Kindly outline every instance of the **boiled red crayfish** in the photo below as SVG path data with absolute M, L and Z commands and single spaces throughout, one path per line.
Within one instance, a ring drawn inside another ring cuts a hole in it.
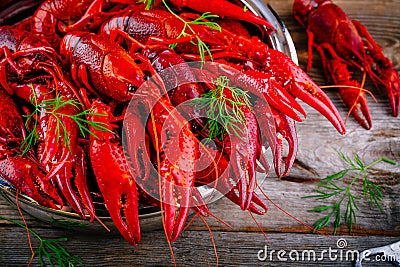
M 57 117 L 51 116 L 44 110 L 45 103 L 58 97 L 79 101 L 77 90 L 64 75 L 59 62 L 59 56 L 48 44 L 28 32 L 10 27 L 0 27 L 0 34 L 3 38 L 0 42 L 3 56 L 0 60 L 0 82 L 10 94 L 15 94 L 26 102 L 29 109 L 33 104 L 41 106 L 38 122 L 31 130 L 38 132 L 38 158 L 47 172 L 46 179 L 54 181 L 71 207 L 84 219 L 86 211 L 91 215 L 91 220 L 95 218 L 94 208 L 86 182 L 85 168 L 81 164 L 84 160 L 84 153 L 77 142 L 78 134 L 78 127 L 69 117 L 79 112 L 79 107 L 72 105 L 63 105 L 57 109 L 58 114 L 63 114 Z M 64 131 L 68 132 L 68 145 L 59 135 L 60 122 L 62 123 Z M 73 188 L 77 188 L 78 194 Z
M 341 97 L 353 116 L 364 128 L 369 129 L 372 127 L 372 121 L 367 104 L 365 90 L 361 89 L 361 84 L 354 80 L 348 68 L 355 68 L 367 73 L 375 85 L 385 88 L 391 105 L 393 116 L 398 117 L 400 98 L 400 82 L 398 73 L 390 60 L 385 57 L 382 50 L 373 39 L 366 28 L 359 21 L 350 19 L 344 11 L 330 0 L 295 0 L 293 6 L 293 14 L 297 21 L 307 29 L 308 39 L 308 60 L 307 69 L 311 68 L 312 47 L 315 47 L 321 56 L 326 75 L 334 84 L 340 85 L 344 85 L 339 91 Z
M 19 164 L 26 161 L 33 166 L 28 154 L 38 157 L 33 176 L 20 188 L 36 190 L 32 197 L 53 208 L 67 204 L 82 217 L 96 218 L 88 184 L 92 182 L 97 185 L 114 224 L 130 244 L 137 245 L 140 240 L 139 204 L 154 205 L 163 210 L 164 228 L 168 241 L 176 240 L 184 228 L 190 209 L 203 216 L 211 214 L 196 185 L 207 185 L 220 191 L 244 210 L 259 214 L 267 212 L 267 205 L 257 192 L 256 170 L 269 171 L 269 165 L 260 148 L 270 146 L 274 156 L 275 169 L 278 176 L 286 175 L 292 166 L 297 150 L 296 121 L 301 121 L 307 116 L 297 97 L 323 114 L 342 135 L 345 131 L 344 124 L 332 102 L 310 78 L 284 54 L 272 49 L 257 36 L 252 36 L 242 22 L 268 33 L 274 28 L 262 18 L 253 15 L 235 3 L 222 0 L 214 2 L 208 7 L 197 1 L 154 1 L 153 10 L 146 10 L 146 4 L 128 0 L 94 1 L 46 0 L 36 11 L 30 21 L 31 28 L 36 37 L 17 27 L 0 27 L 0 84 L 7 90 L 6 96 L 23 103 L 23 110 L 28 116 L 32 111 L 32 97 L 40 104 L 35 123 L 19 121 L 15 129 L 38 130 L 38 142 L 17 160 L 9 156 L 1 159 L 9 163 L 14 160 L 13 169 L 23 172 L 22 179 L 27 175 L 27 168 Z M 201 117 L 201 111 L 184 106 L 185 102 L 196 101 L 216 89 L 215 82 L 222 76 L 227 76 L 232 85 L 225 84 L 220 88 L 231 109 L 235 108 L 231 88 L 247 89 L 253 100 L 237 109 L 244 115 L 242 120 L 230 124 L 237 128 L 247 128 L 241 135 L 230 135 L 222 131 L 219 137 L 211 137 L 206 125 L 213 119 Z M 1 151 L 12 151 L 11 145 L 16 136 L 18 142 L 24 139 L 24 134 L 10 134 L 0 129 Z M 58 97 L 73 104 L 62 106 L 58 120 L 48 111 L 49 101 Z M 201 59 L 215 61 L 200 72 L 189 67 L 188 62 Z M 59 135 L 55 130 L 59 121 L 70 137 L 68 145 L 56 141 Z M 201 58 L 196 44 L 200 39 L 210 52 Z M 283 144 L 279 134 L 286 140 L 290 148 L 287 157 L 283 157 Z M 213 12 L 221 18 L 202 16 L 195 12 Z M 190 82 L 182 85 L 173 85 L 183 75 Z M 220 27 L 210 28 L 208 19 L 221 23 Z M 204 138 L 213 140 L 215 147 L 201 143 Z M 209 159 L 209 165 L 201 166 L 201 157 Z M 79 124 L 70 118 L 83 114 Z M 176 72 L 168 76 L 163 72 L 171 68 Z M 189 24 L 191 30 L 182 34 Z M 225 17 L 233 21 L 223 23 Z M 46 202 L 38 194 L 45 196 Z M 13 111 L 17 117 L 19 111 Z
M 63 201 L 49 180 L 45 179 L 46 173 L 43 167 L 30 151 L 25 157 L 20 154 L 20 144 L 26 137 L 26 133 L 22 117 L 13 99 L 6 93 L 4 89 L 0 88 L 0 150 L 1 154 L 0 161 L 0 176 L 5 179 L 20 192 L 30 197 L 39 203 L 56 209 L 63 205 Z

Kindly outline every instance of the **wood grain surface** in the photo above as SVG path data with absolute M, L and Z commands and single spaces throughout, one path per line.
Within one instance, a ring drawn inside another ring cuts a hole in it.
M 212 218 L 206 219 L 215 240 L 218 259 L 215 255 L 209 232 L 201 220 L 196 219 L 172 246 L 177 266 L 215 266 L 217 262 L 222 266 L 352 266 L 352 260 L 324 258 L 320 260 L 313 261 L 290 259 L 284 262 L 278 259 L 276 254 L 264 261 L 258 259 L 258 253 L 267 246 L 269 252 L 273 250 L 298 251 L 315 250 L 318 255 L 329 248 L 344 252 L 352 249 L 360 251 L 369 248 L 394 242 L 400 240 L 400 165 L 394 166 L 380 162 L 370 170 L 370 178 L 384 189 L 383 213 L 365 203 L 359 205 L 360 212 L 351 235 L 345 225 L 339 229 L 337 236 L 332 236 L 332 224 L 320 234 L 312 233 L 310 229 L 288 216 L 270 203 L 268 214 L 254 217 L 266 235 L 266 239 L 250 215 L 224 198 L 210 205 L 211 212 L 232 226 L 229 228 Z M 297 124 L 299 143 L 299 152 L 294 166 L 288 177 L 279 179 L 269 174 L 260 187 L 274 202 L 293 216 L 310 225 L 321 215 L 306 212 L 320 202 L 301 198 L 312 193 L 321 178 L 340 170 L 344 167 L 334 149 L 349 155 L 355 151 L 367 164 L 380 157 L 385 157 L 400 163 L 400 119 L 392 116 L 388 100 L 384 91 L 376 89 L 368 81 L 366 87 L 374 94 L 378 102 L 368 99 L 373 121 L 373 128 L 368 131 L 362 128 L 350 117 L 346 123 L 347 133 L 343 136 L 339 135 L 326 119 L 310 108 L 306 108 L 308 116 L 305 122 Z M 81 257 L 85 266 L 172 266 L 173 262 L 163 231 L 159 230 L 143 233 L 142 240 L 139 246 L 133 248 L 120 235 L 103 232 L 86 233 L 63 229 L 53 228 L 26 215 L 28 225 L 47 239 L 65 237 L 69 239 L 64 245 L 72 253 Z M 345 0 L 334 2 L 341 6 L 352 18 L 360 20 L 369 30 L 371 34 L 400 71 L 400 0 L 375 1 Z M 25 231 L 5 221 L 0 220 L 0 266 L 25 266 L 31 255 Z M 296 46 L 301 67 L 304 68 L 307 60 L 307 37 L 305 31 L 292 17 L 292 0 L 263 0 L 272 6 L 282 18 L 292 36 Z M 326 84 L 318 54 L 313 54 L 313 67 L 308 74 L 321 86 Z M 19 213 L 0 198 L 0 214 L 20 221 Z M 330 89 L 328 93 L 344 119 L 347 112 L 336 91 Z M 344 249 L 338 248 L 336 243 L 339 238 L 344 238 L 349 247 Z M 371 262 L 365 266 L 390 266 L 390 263 Z M 36 259 L 31 266 L 40 266 Z M 38 243 L 34 241 L 33 246 L 37 247 Z

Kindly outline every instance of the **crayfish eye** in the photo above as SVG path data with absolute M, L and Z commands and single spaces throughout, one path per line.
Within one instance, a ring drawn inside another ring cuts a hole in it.
M 133 84 L 129 84 L 128 87 L 128 92 L 131 92 L 129 93 L 135 92 L 135 86 Z
M 351 60 L 355 60 L 356 58 L 357 57 L 353 54 L 350 56 Z

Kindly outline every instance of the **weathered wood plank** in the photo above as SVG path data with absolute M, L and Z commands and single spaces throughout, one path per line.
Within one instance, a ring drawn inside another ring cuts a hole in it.
M 305 234 L 279 233 L 267 233 L 269 242 L 267 242 L 261 233 L 225 232 L 214 232 L 213 234 L 217 248 L 218 262 L 220 266 L 296 266 L 300 264 L 304 266 L 352 266 L 352 254 L 346 252 L 356 250 L 360 252 L 368 248 L 396 242 L 398 238 L 377 236 L 359 237 L 338 236 L 332 239 L 325 236 Z M 173 261 L 162 231 L 156 231 L 144 234 L 140 246 L 136 247 L 129 246 L 120 236 L 83 236 L 78 233 L 55 230 L 51 231 L 39 230 L 38 232 L 47 238 L 68 237 L 68 241 L 64 245 L 69 252 L 81 258 L 85 266 L 173 266 Z M 188 231 L 183 233 L 180 239 L 172 245 L 177 266 L 215 266 L 216 258 L 208 232 L 198 231 Z M 26 240 L 26 233 L 22 231 L 17 231 L 12 227 L 1 227 L 2 232 L 0 246 L 0 264 L 5 267 L 24 266 L 29 260 L 31 254 L 27 244 L 21 245 L 17 240 Z M 345 238 L 349 248 L 338 248 L 337 243 L 338 238 Z M 313 256 L 308 261 L 308 254 L 303 254 L 305 250 L 312 250 L 316 253 L 315 262 Z M 286 261 L 280 260 L 277 254 L 279 250 L 285 250 L 286 254 L 282 256 Z M 386 266 L 379 263 L 367 265 L 370 266 Z M 37 266 L 39 261 L 35 260 L 32 266 Z M 265 255 L 264 251 L 268 251 L 266 259 L 262 260 Z M 36 239 L 32 244 L 37 247 Z M 258 259 L 258 254 L 261 249 L 260 256 L 261 260 Z M 331 247 L 331 256 L 327 253 Z

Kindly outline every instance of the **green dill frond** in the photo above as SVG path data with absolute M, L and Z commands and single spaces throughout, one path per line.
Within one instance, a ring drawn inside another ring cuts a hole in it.
M 229 85 L 229 79 L 225 76 L 219 76 L 214 83 L 215 87 L 208 92 L 202 95 L 202 97 L 191 100 L 190 105 L 197 106 L 197 108 L 206 110 L 206 114 L 209 119 L 204 127 L 208 132 L 209 138 L 212 139 L 216 138 L 222 140 L 226 133 L 235 135 L 240 138 L 247 133 L 246 118 L 244 113 L 241 107 L 244 106 L 251 108 L 251 106 L 248 93 L 240 88 L 233 87 Z M 225 90 L 229 90 L 232 98 L 225 98 Z
M 381 204 L 384 198 L 383 193 L 383 189 L 370 180 L 367 175 L 368 169 L 380 162 L 385 162 L 394 165 L 398 163 L 386 158 L 380 158 L 367 165 L 363 163 L 361 159 L 356 153 L 352 153 L 353 158 L 345 155 L 342 152 L 336 151 L 340 159 L 348 165 L 348 168 L 326 177 L 322 181 L 314 191 L 314 195 L 305 196 L 304 198 L 312 198 L 318 200 L 326 200 L 337 201 L 333 204 L 316 206 L 314 209 L 308 210 L 308 212 L 323 212 L 330 211 L 328 214 L 315 221 L 313 229 L 318 230 L 327 226 L 333 218 L 333 233 L 336 234 L 337 230 L 340 226 L 342 221 L 342 208 L 345 212 L 343 218 L 347 224 L 351 233 L 353 225 L 357 222 L 357 212 L 359 212 L 358 202 L 362 199 L 361 195 L 370 202 L 371 207 L 376 206 L 382 213 L 383 211 Z M 360 179 L 363 180 L 361 189 L 356 187 L 356 181 Z
M 93 113 L 92 110 L 85 110 L 75 113 L 69 114 L 62 110 L 65 108 L 71 107 L 77 111 L 82 110 L 82 104 L 75 100 L 66 98 L 60 95 L 58 95 L 54 98 L 44 100 L 39 103 L 34 89 L 32 84 L 32 94 L 30 98 L 30 101 L 34 109 L 32 113 L 26 116 L 25 126 L 28 133 L 26 139 L 23 140 L 20 147 L 22 151 L 22 155 L 26 153 L 31 147 L 35 146 L 39 138 L 38 129 L 38 118 L 41 112 L 49 115 L 56 120 L 55 131 L 56 138 L 60 138 L 62 137 L 64 145 L 70 149 L 70 134 L 63 121 L 63 118 L 71 119 L 78 127 L 80 132 L 85 139 L 89 135 L 97 136 L 90 130 L 88 126 L 92 126 L 95 130 L 104 131 L 109 131 L 108 126 L 101 122 L 95 122 L 88 120 L 88 116 L 105 116 L 102 114 Z
M 39 234 L 34 231 L 21 223 L 6 217 L 0 215 L 0 219 L 5 220 L 17 225 L 22 228 L 28 231 L 35 237 L 39 240 L 40 244 L 33 256 L 35 258 L 37 257 L 42 267 L 48 266 L 47 263 L 51 266 L 69 267 L 82 266 L 83 264 L 81 258 L 70 253 L 67 249 L 62 246 L 60 242 L 64 242 L 68 240 L 67 238 L 47 239 L 42 238 Z
M 197 18 L 192 21 L 187 21 L 174 12 L 172 10 L 166 3 L 164 0 L 163 3 L 167 10 L 177 18 L 185 24 L 181 32 L 178 34 L 177 39 L 189 36 L 193 36 L 195 40 L 190 42 L 198 47 L 199 55 L 201 59 L 202 64 L 204 64 L 206 60 L 206 54 L 212 61 L 213 59 L 212 54 L 209 48 L 206 43 L 205 44 L 190 25 L 203 25 L 217 31 L 221 31 L 222 30 L 219 24 L 215 22 L 209 21 L 211 19 L 220 17 L 218 15 L 212 14 L 208 12 L 203 13 L 200 17 Z M 171 49 L 175 49 L 178 44 L 177 43 L 169 45 Z

